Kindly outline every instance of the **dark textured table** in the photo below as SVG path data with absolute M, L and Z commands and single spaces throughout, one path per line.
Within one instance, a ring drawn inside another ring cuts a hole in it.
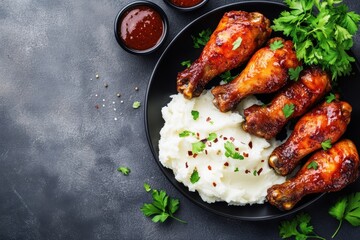
M 1 0 L 0 5 L 0 205 L 0 239 L 278 239 L 278 223 L 285 218 L 259 222 L 247 222 L 220 217 L 199 207 L 180 194 L 168 181 L 155 162 L 147 142 L 144 124 L 144 105 L 146 89 L 150 75 L 161 53 L 174 36 L 188 23 L 203 13 L 222 5 L 236 1 L 224 0 L 218 1 L 212 0 L 199 11 L 188 13 L 177 12 L 159 0 L 154 0 L 169 14 L 170 30 L 166 44 L 157 53 L 147 56 L 134 56 L 123 51 L 116 43 L 113 32 L 113 21 L 119 9 L 131 1 L 69 0 L 62 1 L 30 0 Z M 150 195 L 143 190 L 144 181 L 158 189 L 164 189 L 172 196 L 180 199 L 181 206 L 177 216 L 187 221 L 186 225 L 173 221 L 162 224 L 155 224 L 138 210 L 142 204 L 150 201 Z M 310 213 L 317 233 L 329 239 L 338 222 L 326 213 L 338 196 L 348 192 L 360 190 L 358 183 L 339 193 L 327 195 L 303 211 Z M 336 239 L 359 239 L 360 228 L 355 228 L 345 222 Z M 127 166 L 132 170 L 129 176 L 124 176 L 115 170 L 122 165 Z M 360 12 L 360 5 L 354 0 L 345 0 L 351 9 Z M 355 38 L 354 54 L 360 59 L 359 33 Z M 143 105 L 138 109 L 132 109 L 133 101 L 140 101 Z

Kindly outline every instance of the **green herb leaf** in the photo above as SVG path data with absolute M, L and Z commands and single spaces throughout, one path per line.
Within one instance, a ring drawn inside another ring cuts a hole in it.
M 198 173 L 197 169 L 194 169 L 193 173 L 192 173 L 190 178 L 190 182 L 193 184 L 199 181 L 200 179 L 199 173 Z
M 315 161 L 310 162 L 307 166 L 307 169 L 312 169 L 317 170 L 318 168 L 318 163 Z
M 239 168 L 237 166 L 234 171 L 235 172 L 239 172 Z
M 183 132 L 179 133 L 179 137 L 186 137 L 191 135 L 194 136 L 195 134 L 195 133 L 188 130 L 184 130 Z
M 336 98 L 335 94 L 331 93 L 327 96 L 326 97 L 326 102 L 329 103 L 330 103 L 336 99 Z
M 134 101 L 132 107 L 135 109 L 139 108 L 141 104 L 139 101 L 135 101 L 135 103 Z
M 189 60 L 188 60 L 181 62 L 181 64 L 182 66 L 186 66 L 188 69 L 191 65 L 191 61 Z
M 289 71 L 290 80 L 297 81 L 299 78 L 300 73 L 303 69 L 303 67 L 301 66 L 297 66 L 299 67 L 294 68 L 296 69 L 290 68 Z
M 274 51 L 283 47 L 284 46 L 282 41 L 278 40 L 275 41 L 270 44 L 270 48 L 273 52 Z
M 129 175 L 130 171 L 131 172 L 129 168 L 125 167 L 121 166 L 123 167 L 119 167 L 117 170 L 117 171 L 122 173 L 122 174 L 126 176 Z
M 144 185 L 143 185 L 146 192 L 150 192 L 151 191 L 151 187 L 148 183 L 144 183 Z
M 331 140 L 332 139 L 328 139 L 328 140 L 322 142 L 321 145 L 324 151 L 325 149 L 325 151 L 331 148 L 332 147 Z
M 208 141 L 212 141 L 216 139 L 217 138 L 217 134 L 215 133 L 210 133 L 207 139 Z
M 191 36 L 193 40 L 193 47 L 197 49 L 201 47 L 206 45 L 206 44 L 209 40 L 212 33 L 211 29 L 207 29 L 202 31 L 195 37 L 196 36 Z
M 200 141 L 198 142 L 192 143 L 192 151 L 194 154 L 198 154 L 204 150 L 206 146 L 206 144 L 204 142 Z
M 199 117 L 199 112 L 195 110 L 193 110 L 192 109 L 191 114 L 193 118 L 193 120 L 197 120 Z
M 228 141 L 224 143 L 225 152 L 225 156 L 228 157 L 235 159 L 242 160 L 245 158 L 238 152 L 237 152 L 233 143 L 229 141 Z
M 280 237 L 284 239 L 286 238 L 295 237 L 295 239 L 300 240 L 304 240 L 309 238 L 313 238 L 325 240 L 326 239 L 318 235 L 313 231 L 313 227 L 310 222 L 311 218 L 307 213 L 299 213 L 294 219 L 281 221 L 279 227 L 279 231 Z
M 285 117 L 285 118 L 289 118 L 294 112 L 295 107 L 294 104 L 290 103 L 292 104 L 286 104 L 283 108 L 282 110 Z
M 167 195 L 165 191 L 161 190 L 162 191 L 154 190 L 152 192 L 153 203 L 145 203 L 140 209 L 142 213 L 146 216 L 150 217 L 153 216 L 152 219 L 153 222 L 164 222 L 170 217 L 182 223 L 186 223 L 186 222 L 175 217 L 173 214 L 178 210 L 179 206 L 179 201 L 180 200 L 171 198 Z
M 232 46 L 233 45 L 232 51 L 233 50 L 235 50 L 240 47 L 242 42 L 242 38 L 240 37 L 239 37 L 233 42 Z
M 233 76 L 231 75 L 231 71 L 229 70 L 225 72 L 220 75 L 221 80 L 226 83 L 228 83 L 232 81 L 232 80 L 238 76 L 238 75 Z

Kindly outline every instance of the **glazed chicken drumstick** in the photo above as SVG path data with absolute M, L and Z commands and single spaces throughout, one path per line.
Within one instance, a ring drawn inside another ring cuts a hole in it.
M 281 210 L 290 210 L 301 199 L 308 194 L 314 193 L 338 191 L 356 180 L 359 174 L 359 157 L 356 147 L 352 141 L 348 140 L 342 140 L 334 145 L 332 148 L 326 151 L 322 150 L 315 153 L 298 172 L 295 177 L 284 182 L 284 183 L 275 185 L 268 189 L 267 194 L 267 198 L 268 202 Z
M 323 143 L 327 142 L 332 143 L 336 142 L 344 133 L 350 120 L 352 108 L 347 102 L 335 100 L 330 103 L 324 102 L 300 118 L 288 139 L 281 145 L 274 149 L 269 158 L 268 162 L 271 167 L 273 167 L 276 172 L 284 176 L 290 173 L 299 163 L 301 159 L 310 153 L 321 148 Z
M 254 105 L 244 110 L 244 114 L 246 119 L 242 126 L 245 131 L 263 138 L 268 139 L 275 137 L 281 130 L 289 120 L 302 115 L 306 112 L 328 92 L 331 88 L 329 75 L 319 67 L 312 67 L 303 71 L 302 71 L 298 81 L 288 86 L 283 90 L 273 99 L 271 103 L 265 106 Z M 283 110 L 286 105 L 294 105 L 294 111 L 291 116 L 287 117 L 284 115 Z
M 245 69 L 241 72 L 239 76 L 234 79 L 230 83 L 218 86 L 212 89 L 212 93 L 214 96 L 214 104 L 218 107 L 221 112 L 226 112 L 235 108 L 239 102 L 247 96 L 252 94 L 269 93 L 277 91 L 286 84 L 288 77 L 288 70 L 291 68 L 295 68 L 300 65 L 291 41 L 286 41 L 281 38 L 272 38 L 265 47 L 260 49 L 252 56 Z M 272 50 L 270 46 L 275 42 L 279 42 L 284 45 L 277 49 Z
M 270 21 L 262 14 L 255 12 L 250 13 L 242 11 L 232 11 L 226 12 L 204 48 L 199 58 L 188 68 L 177 75 L 177 88 L 178 92 L 183 93 L 184 97 L 190 99 L 199 96 L 208 82 L 219 74 L 237 67 L 247 61 L 253 53 L 265 43 L 271 34 Z

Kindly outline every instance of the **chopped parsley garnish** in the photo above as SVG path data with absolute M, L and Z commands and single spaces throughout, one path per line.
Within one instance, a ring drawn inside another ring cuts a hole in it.
M 235 172 L 239 172 L 239 168 L 237 166 L 234 171 Z
M 186 222 L 182 220 L 175 217 L 174 214 L 178 209 L 179 207 L 179 201 L 180 200 L 169 197 L 166 192 L 162 190 L 158 191 L 159 190 L 153 190 L 152 193 L 153 202 L 151 203 L 145 203 L 140 209 L 142 213 L 146 216 L 151 217 L 153 222 L 165 222 L 169 217 L 174 219 L 182 223 L 186 223 Z
M 193 47 L 197 49 L 201 47 L 206 45 L 206 44 L 209 40 L 212 33 L 211 29 L 207 29 L 202 31 L 195 37 L 196 36 L 191 36 L 193 40 Z
M 327 96 L 326 97 L 326 102 L 329 103 L 330 103 L 336 99 L 336 98 L 335 94 L 331 93 Z
M 278 40 L 275 41 L 270 44 L 270 48 L 273 52 L 274 51 L 283 47 L 284 46 L 282 41 Z
M 318 163 L 315 161 L 310 162 L 307 166 L 307 169 L 312 169 L 317 170 L 318 168 Z
M 283 108 L 282 110 L 285 117 L 285 118 L 289 118 L 294 112 L 294 108 L 295 108 L 294 104 L 290 103 L 292 104 L 286 104 Z
M 242 42 L 242 38 L 240 37 L 239 37 L 233 42 L 232 46 L 233 45 L 232 51 L 233 50 L 235 50 L 240 47 Z
M 144 185 L 143 185 L 146 192 L 150 192 L 151 191 L 151 187 L 148 183 L 144 183 Z
M 179 137 L 186 137 L 192 135 L 193 136 L 196 134 L 192 132 L 187 130 L 182 131 L 184 132 L 179 133 Z
M 299 213 L 294 219 L 281 221 L 279 227 L 279 233 L 281 238 L 284 239 L 288 238 L 293 237 L 298 240 L 315 239 L 320 239 L 324 240 L 326 239 L 318 235 L 314 232 L 314 229 L 310 222 L 311 218 L 309 214 L 305 213 Z
M 329 140 L 324 141 L 321 143 L 321 147 L 322 147 L 324 151 L 325 149 L 325 151 L 331 148 L 332 147 L 331 140 L 332 139 L 327 139 Z
M 217 134 L 215 133 L 210 133 L 207 139 L 208 141 L 212 141 L 216 139 L 217 138 Z
M 225 156 L 228 157 L 235 159 L 242 160 L 245 158 L 238 152 L 237 152 L 233 143 L 229 141 L 228 141 L 224 143 L 225 152 Z
M 129 168 L 125 167 L 121 166 L 123 167 L 119 167 L 117 170 L 117 171 L 122 173 L 122 174 L 126 176 L 129 175 L 130 171 L 131 172 Z
M 221 80 L 226 83 L 228 83 L 232 81 L 232 80 L 238 76 L 239 75 L 232 76 L 230 70 L 229 70 L 225 72 L 220 75 Z
M 334 238 L 340 229 L 344 220 L 348 221 L 351 225 L 356 226 L 360 226 L 360 192 L 355 192 L 357 193 L 352 193 L 346 196 L 339 199 L 334 206 L 331 207 L 328 213 L 339 221 L 339 225 L 335 232 L 332 236 L 332 238 Z
M 139 108 L 141 104 L 139 101 L 135 101 L 135 103 L 134 101 L 132 107 L 135 109 Z
M 181 64 L 182 66 L 186 66 L 188 69 L 191 65 L 191 61 L 189 60 L 188 60 L 181 62 Z
M 190 182 L 193 184 L 199 181 L 200 179 L 199 173 L 198 172 L 196 168 L 195 168 L 192 174 L 191 173 Z
M 199 112 L 195 110 L 193 110 L 192 109 L 191 114 L 193 118 L 193 120 L 197 120 L 199 117 Z
M 303 67 L 301 66 L 296 67 L 294 70 L 294 68 L 290 68 L 289 71 L 290 80 L 295 81 L 297 81 L 299 78 L 300 73 L 303 69 Z
M 320 65 L 324 70 L 331 71 L 332 79 L 335 82 L 338 76 L 350 75 L 352 68 L 350 64 L 356 60 L 346 52 L 353 46 L 353 37 L 356 33 L 358 29 L 360 20 L 360 15 L 352 11 L 348 12 L 348 7 L 339 0 L 286 0 L 285 2 L 291 11 L 283 11 L 278 18 L 274 20 L 273 30 L 282 32 L 286 36 L 290 36 L 294 43 L 297 57 L 307 65 Z
M 197 154 L 198 154 L 204 150 L 206 146 L 206 144 L 204 142 L 200 141 L 198 142 L 192 143 L 192 153 Z

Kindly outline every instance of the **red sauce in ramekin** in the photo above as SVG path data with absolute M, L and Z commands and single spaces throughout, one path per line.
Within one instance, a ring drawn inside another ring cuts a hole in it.
M 196 5 L 197 5 L 203 1 L 204 0 L 170 0 L 170 2 L 177 6 L 182 7 L 192 7 Z

